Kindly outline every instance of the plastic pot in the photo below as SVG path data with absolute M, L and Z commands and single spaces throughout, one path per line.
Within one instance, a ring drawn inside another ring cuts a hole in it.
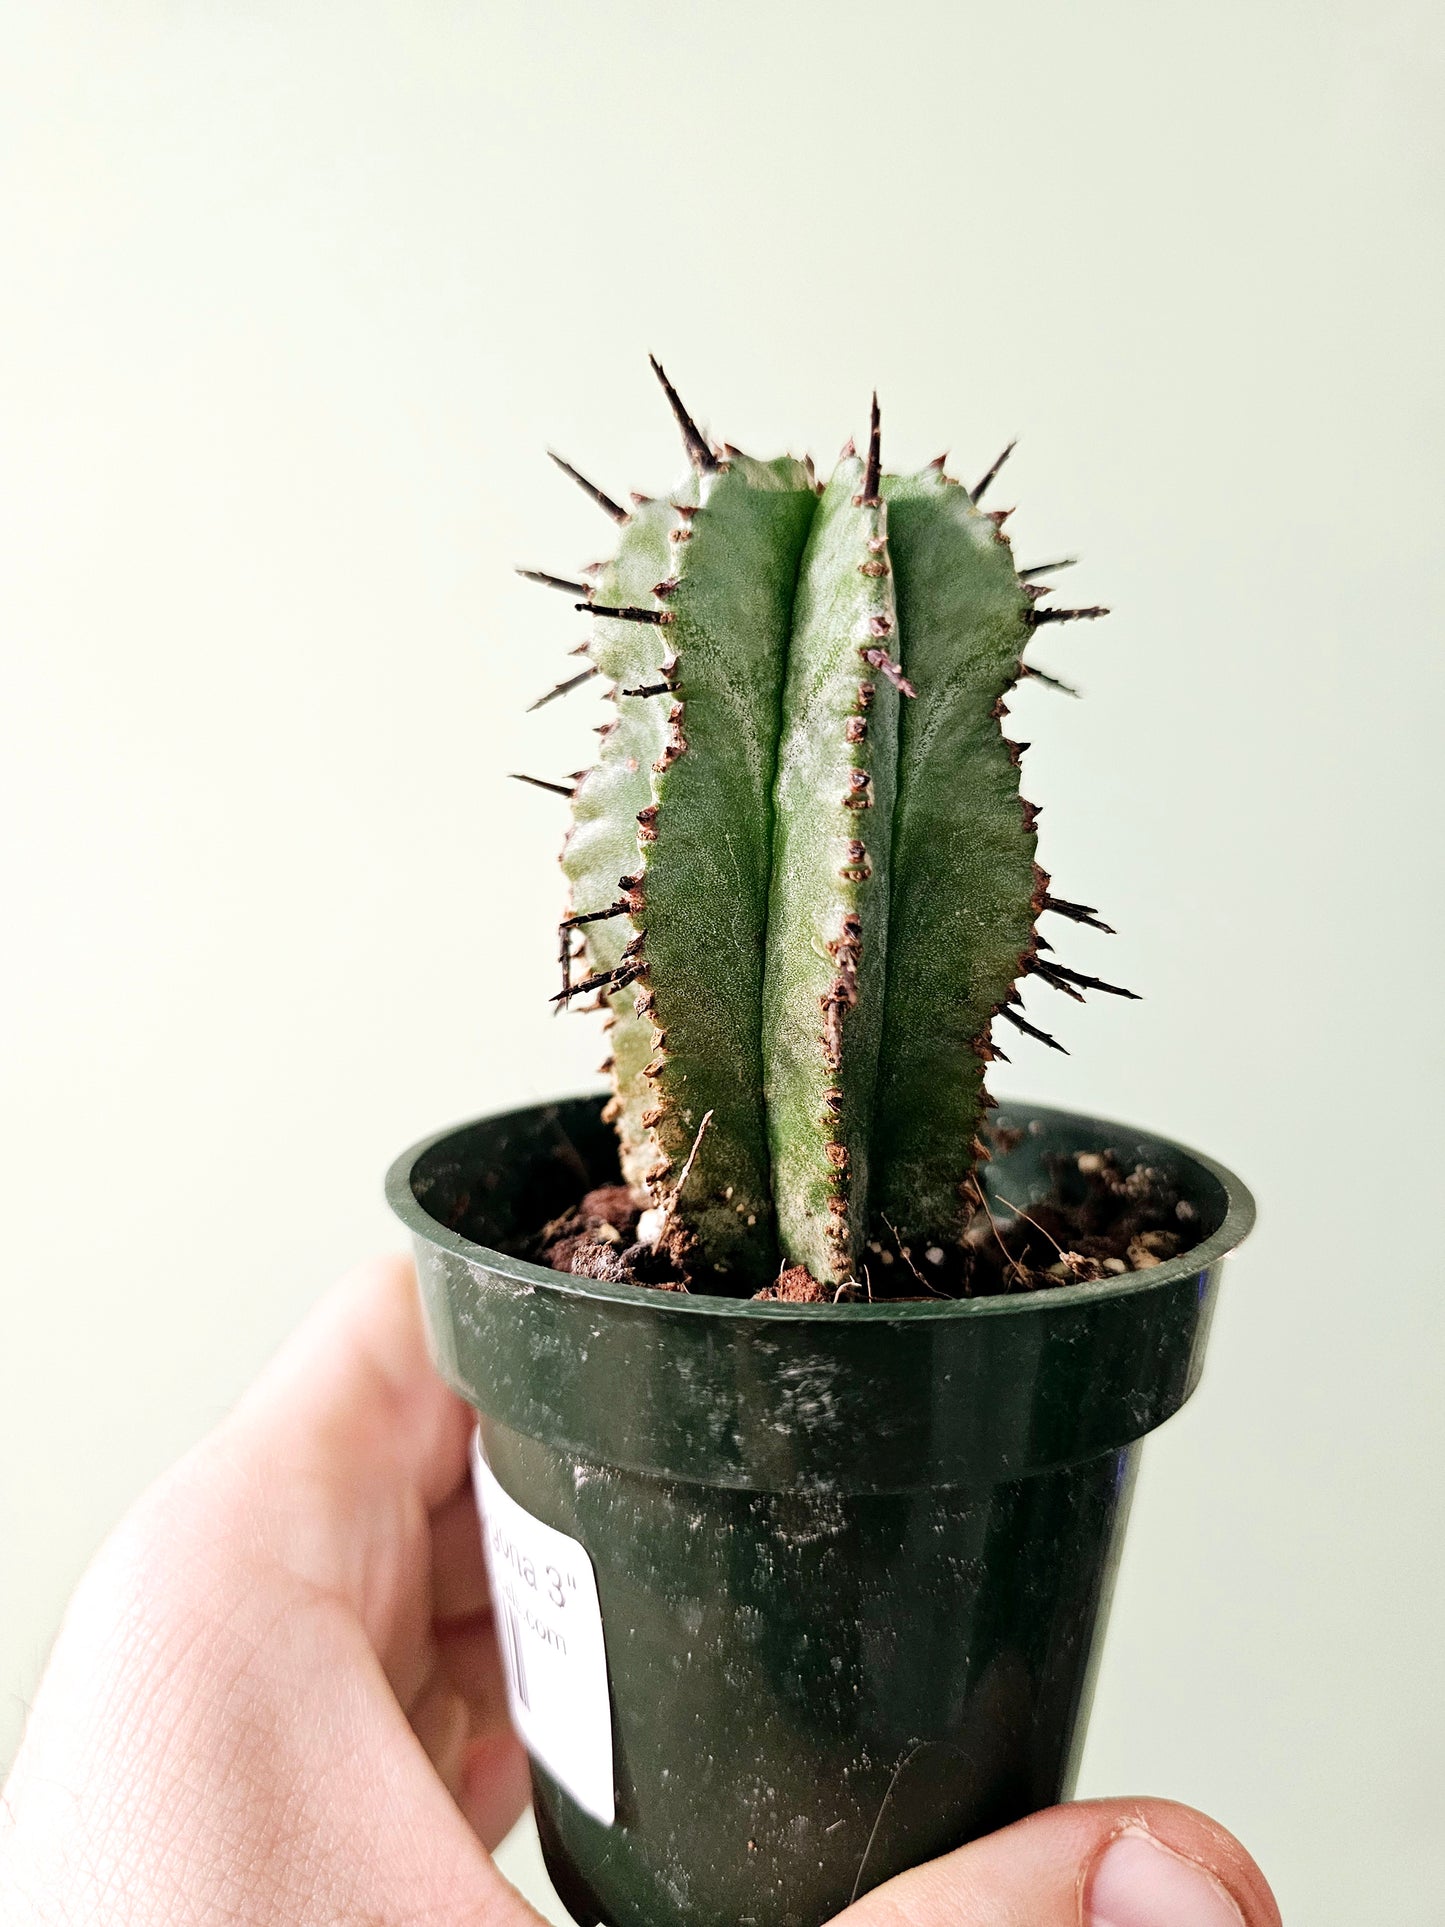
M 1003 1298 L 829 1307 L 690 1296 L 570 1277 L 508 1255 L 507 1248 L 617 1169 L 595 1096 L 481 1119 L 408 1150 L 388 1174 L 389 1201 L 413 1234 L 434 1355 L 442 1374 L 476 1408 L 490 1474 L 528 1516 L 577 1543 L 596 1577 L 604 1747 L 610 1739 L 610 1824 L 533 1754 L 535 1813 L 552 1882 L 581 1927 L 815 1927 L 890 1875 L 1071 1793 L 1141 1439 L 1179 1408 L 1197 1384 L 1222 1261 L 1251 1228 L 1254 1203 L 1236 1177 L 1203 1156 L 1131 1128 L 1053 1110 L 1007 1105 L 1000 1118 L 1025 1136 L 985 1174 L 999 1195 L 1026 1206 L 1052 1188 L 1054 1159 L 1104 1149 L 1166 1169 L 1196 1211 L 1201 1240 L 1185 1255 L 1124 1278 Z

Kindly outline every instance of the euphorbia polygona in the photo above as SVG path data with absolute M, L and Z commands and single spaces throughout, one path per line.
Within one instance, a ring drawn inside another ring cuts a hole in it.
M 941 460 L 909 476 L 883 473 L 876 397 L 865 459 L 849 444 L 825 486 L 807 459 L 761 460 L 709 443 L 654 360 L 692 466 L 673 495 L 621 505 L 554 456 L 619 527 L 616 555 L 581 582 L 523 571 L 574 596 L 593 622 L 586 670 L 553 693 L 602 676 L 618 712 L 602 729 L 599 762 L 568 785 L 573 818 L 563 857 L 572 903 L 562 926 L 562 1003 L 594 993 L 611 1030 L 612 1107 L 626 1180 L 651 1201 L 653 1234 L 680 1267 L 724 1290 L 749 1294 L 794 1265 L 831 1287 L 853 1279 L 874 1231 L 922 1246 L 959 1240 L 983 1203 L 976 1177 L 994 1018 L 1060 1048 L 1021 1013 L 1018 980 L 1027 974 L 1075 998 L 1086 988 L 1131 994 L 1060 964 L 1037 922 L 1044 913 L 1105 929 L 1090 908 L 1055 896 L 1035 859 L 1035 810 L 1019 793 L 1020 750 L 1001 728 L 1027 643 L 1041 625 L 1101 616 L 1105 609 L 1039 606 L 1053 563 L 1016 569 L 1001 512 L 979 506 L 1004 457 L 970 491 L 945 474 Z

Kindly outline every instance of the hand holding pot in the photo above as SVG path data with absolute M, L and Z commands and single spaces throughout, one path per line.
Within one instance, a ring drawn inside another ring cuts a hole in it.
M 502 1878 L 488 1854 L 527 1802 L 527 1763 L 509 1730 L 466 1464 L 472 1418 L 429 1369 L 409 1265 L 390 1259 L 361 1272 L 322 1305 L 226 1422 L 165 1477 L 120 1525 L 78 1588 L 0 1809 L 0 1908 L 6 1921 L 141 1927 L 253 1922 L 522 1927 L 539 1919 Z M 880 1887 L 843 1916 L 850 1927 L 1029 1921 L 1040 1927 L 1277 1927 L 1279 1915 L 1260 1873 L 1233 1839 L 1203 1817 L 1167 1803 L 1123 1800 L 1052 1809 Z

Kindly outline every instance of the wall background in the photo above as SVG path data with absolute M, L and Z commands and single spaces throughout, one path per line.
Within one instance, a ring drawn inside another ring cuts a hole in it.
M 1424 0 L 1173 7 L 1106 3 L 675 6 L 136 0 L 123 9 L 0 4 L 0 611 L 3 615 L 5 1300 L 0 1365 L 0 1759 L 8 1754 L 65 1594 L 98 1537 L 142 1484 L 211 1421 L 339 1268 L 397 1237 L 379 1201 L 382 1169 L 404 1142 L 455 1117 L 576 1087 L 601 1055 L 587 1022 L 548 1018 L 561 805 L 505 782 L 507 769 L 574 769 L 595 716 L 586 698 L 522 719 L 580 631 L 568 611 L 509 572 L 587 560 L 607 527 L 542 458 L 554 444 L 610 489 L 666 487 L 678 452 L 643 356 L 662 353 L 697 413 L 741 445 L 835 453 L 879 386 L 894 464 L 952 449 L 966 480 L 1022 435 L 1001 492 L 1025 560 L 1081 550 L 1071 588 L 1117 612 L 1036 652 L 1088 691 L 1081 705 L 1025 688 L 1014 710 L 1050 871 L 1120 927 L 1114 943 L 1080 933 L 1076 960 L 1145 990 L 1144 1005 L 1051 1010 L 1072 1057 L 1021 1047 L 998 1087 L 1140 1120 L 1215 1150 L 1258 1187 L 1261 1228 L 1232 1271 L 1202 1395 L 1149 1447 L 1092 1730 L 1085 1790 L 1157 1790 L 1214 1811 L 1257 1852 L 1291 1920 L 1426 1922 L 1445 1878 L 1441 1783 L 1440 1244 L 1428 1210 L 1439 1157 L 1438 872 L 1429 818 L 1441 717 L 1442 21 Z

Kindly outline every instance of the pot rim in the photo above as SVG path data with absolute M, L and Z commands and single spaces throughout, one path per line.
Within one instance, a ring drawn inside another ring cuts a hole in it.
M 1038 1117 L 1135 1138 L 1184 1156 L 1212 1176 L 1224 1192 L 1227 1207 L 1219 1224 L 1205 1239 L 1155 1266 L 1098 1281 L 1052 1286 L 1032 1292 L 918 1302 L 880 1301 L 860 1303 L 801 1304 L 676 1291 L 576 1277 L 465 1238 L 431 1215 L 417 1197 L 411 1180 L 418 1163 L 434 1148 L 483 1124 L 504 1122 L 564 1103 L 606 1096 L 598 1090 L 570 1093 L 461 1121 L 417 1141 L 394 1160 L 384 1180 L 387 1202 L 408 1231 L 463 1258 L 565 1298 L 605 1302 L 679 1316 L 833 1323 L 838 1321 L 925 1322 L 958 1318 L 1039 1316 L 1071 1306 L 1144 1294 L 1207 1271 L 1240 1245 L 1254 1226 L 1257 1208 L 1251 1192 L 1230 1168 L 1189 1146 L 1134 1125 L 1050 1105 L 1000 1100 L 996 1123 L 1018 1114 L 1025 1124 Z

